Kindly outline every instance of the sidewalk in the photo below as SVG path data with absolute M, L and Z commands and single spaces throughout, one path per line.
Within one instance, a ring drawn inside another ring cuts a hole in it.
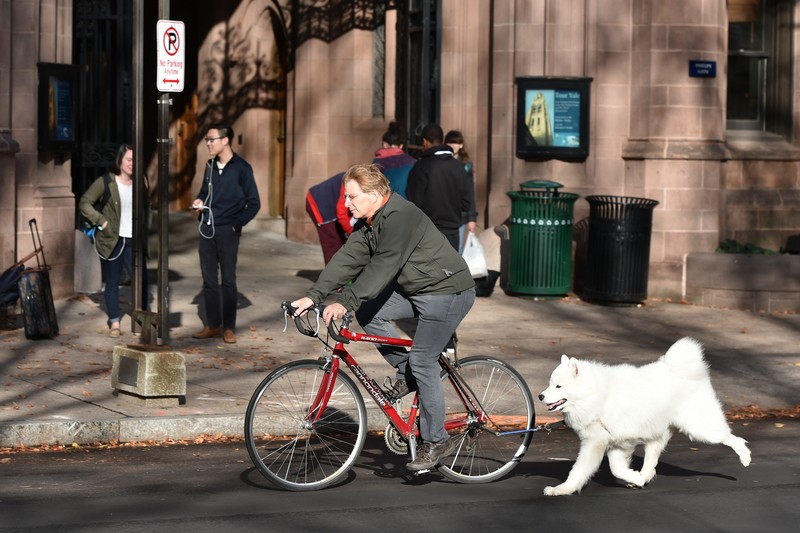
M 191 333 L 202 327 L 198 314 L 201 284 L 198 261 L 196 220 L 178 213 L 171 217 L 169 269 L 170 319 L 172 325 L 168 347 L 186 357 L 187 391 L 185 404 L 172 408 L 151 408 L 115 393 L 110 384 L 113 346 L 139 342 L 130 333 L 129 317 L 122 320 L 123 337 L 109 339 L 100 295 L 81 295 L 55 303 L 61 335 L 51 340 L 27 340 L 21 327 L 0 332 L 0 447 L 25 445 L 194 439 L 202 435 L 243 435 L 243 417 L 251 392 L 270 370 L 291 360 L 320 356 L 321 344 L 290 329 L 284 334 L 280 302 L 302 296 L 323 265 L 320 247 L 287 242 L 285 237 L 246 227 L 240 248 L 238 274 L 240 301 L 237 330 L 238 344 L 226 345 L 219 339 L 200 341 L 191 338 Z M 490 298 L 479 298 L 459 330 L 460 356 L 488 354 L 507 361 L 523 374 L 535 396 L 544 388 L 562 353 L 612 363 L 644 364 L 655 360 L 678 338 L 691 335 L 705 344 L 716 390 L 726 409 L 756 404 L 767 410 L 800 404 L 800 315 L 766 315 L 652 301 L 641 307 L 610 307 L 588 304 L 573 297 L 553 301 L 508 296 L 498 287 Z M 354 349 L 365 369 L 379 381 L 393 372 L 371 346 Z M 546 414 L 537 402 L 537 415 Z

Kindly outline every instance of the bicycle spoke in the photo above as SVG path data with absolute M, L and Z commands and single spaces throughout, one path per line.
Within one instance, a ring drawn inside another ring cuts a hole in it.
M 245 429 L 248 450 L 255 465 L 266 477 L 281 487 L 291 490 L 316 490 L 336 483 L 347 473 L 361 451 L 366 435 L 366 411 L 362 398 L 349 377 L 340 374 L 327 402 L 316 405 L 319 386 L 325 382 L 323 369 L 319 361 L 301 361 L 286 365 L 270 374 L 254 393 L 247 411 Z M 324 411 L 316 412 L 324 405 Z
M 517 435 L 497 435 L 502 431 L 514 428 L 526 429 L 532 426 L 534 419 L 533 399 L 525 382 L 515 370 L 502 362 L 485 357 L 475 357 L 462 360 L 459 370 L 460 375 L 467 385 L 468 393 L 482 411 L 465 424 L 451 429 L 451 438 L 458 439 L 458 446 L 455 452 L 443 461 L 439 469 L 445 476 L 467 483 L 488 482 L 504 476 L 520 461 L 529 444 L 532 436 L 529 432 Z M 463 402 L 457 395 L 453 384 L 446 380 L 445 391 L 448 420 L 464 416 L 466 409 Z

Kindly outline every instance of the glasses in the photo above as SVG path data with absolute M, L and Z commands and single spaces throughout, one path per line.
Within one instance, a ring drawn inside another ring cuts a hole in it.
M 222 138 L 223 137 L 205 137 L 204 139 L 206 143 L 208 143 L 213 142 Z
M 362 192 L 355 194 L 350 195 L 348 194 L 344 194 L 344 198 L 346 202 L 348 199 L 351 203 L 353 200 L 353 199 L 361 195 L 362 194 L 364 194 L 363 190 Z

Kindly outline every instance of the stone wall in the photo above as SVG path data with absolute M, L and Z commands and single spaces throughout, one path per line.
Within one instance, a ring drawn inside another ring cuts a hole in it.
M 684 300 L 690 303 L 711 307 L 743 309 L 759 312 L 800 312 L 800 256 L 792 255 L 723 254 L 719 253 L 692 253 L 687 256 Z
M 721 214 L 722 225 L 721 240 L 732 239 L 742 244 L 750 243 L 776 251 L 784 247 L 787 237 L 800 233 L 800 149 L 782 141 L 758 142 L 743 140 L 735 140 L 730 143 L 733 159 L 724 164 L 723 169 L 725 188 L 721 201 L 724 207 Z
M 13 228 L 13 238 L 4 235 L 3 258 L 5 262 L 9 249 L 17 259 L 35 250 L 28 221 L 36 218 L 47 263 L 53 268 L 50 275 L 53 297 L 60 298 L 73 294 L 74 197 L 71 191 L 71 164 L 67 154 L 39 153 L 37 123 L 38 112 L 36 98 L 38 85 L 37 62 L 71 63 L 72 47 L 72 0 L 35 1 L 31 0 L 0 1 L 0 4 L 0 65 L 0 128 L 8 126 L 8 134 L 18 148 L 15 153 L 2 155 L 4 170 L 0 175 L 0 185 L 4 191 L 14 191 L 3 195 L 3 217 L 12 212 L 12 221 L 2 227 Z M 11 241 L 13 245 L 6 248 L 5 243 Z M 29 264 L 35 266 L 35 259 Z
M 302 242 L 317 242 L 315 228 L 305 210 L 305 195 L 309 187 L 345 170 L 355 163 L 371 162 L 374 153 L 381 145 L 381 138 L 388 124 L 384 117 L 372 117 L 372 32 L 354 30 L 328 44 L 316 39 L 305 42 L 296 53 L 296 65 L 289 80 L 291 96 L 288 103 L 287 131 L 291 132 L 287 145 L 286 207 L 287 233 L 290 239 Z

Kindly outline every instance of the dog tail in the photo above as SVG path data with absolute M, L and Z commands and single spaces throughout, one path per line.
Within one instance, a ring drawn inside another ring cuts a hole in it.
M 673 344 L 662 358 L 672 372 L 685 379 L 699 380 L 708 377 L 708 365 L 704 358 L 702 344 L 698 341 L 689 337 L 684 337 Z

